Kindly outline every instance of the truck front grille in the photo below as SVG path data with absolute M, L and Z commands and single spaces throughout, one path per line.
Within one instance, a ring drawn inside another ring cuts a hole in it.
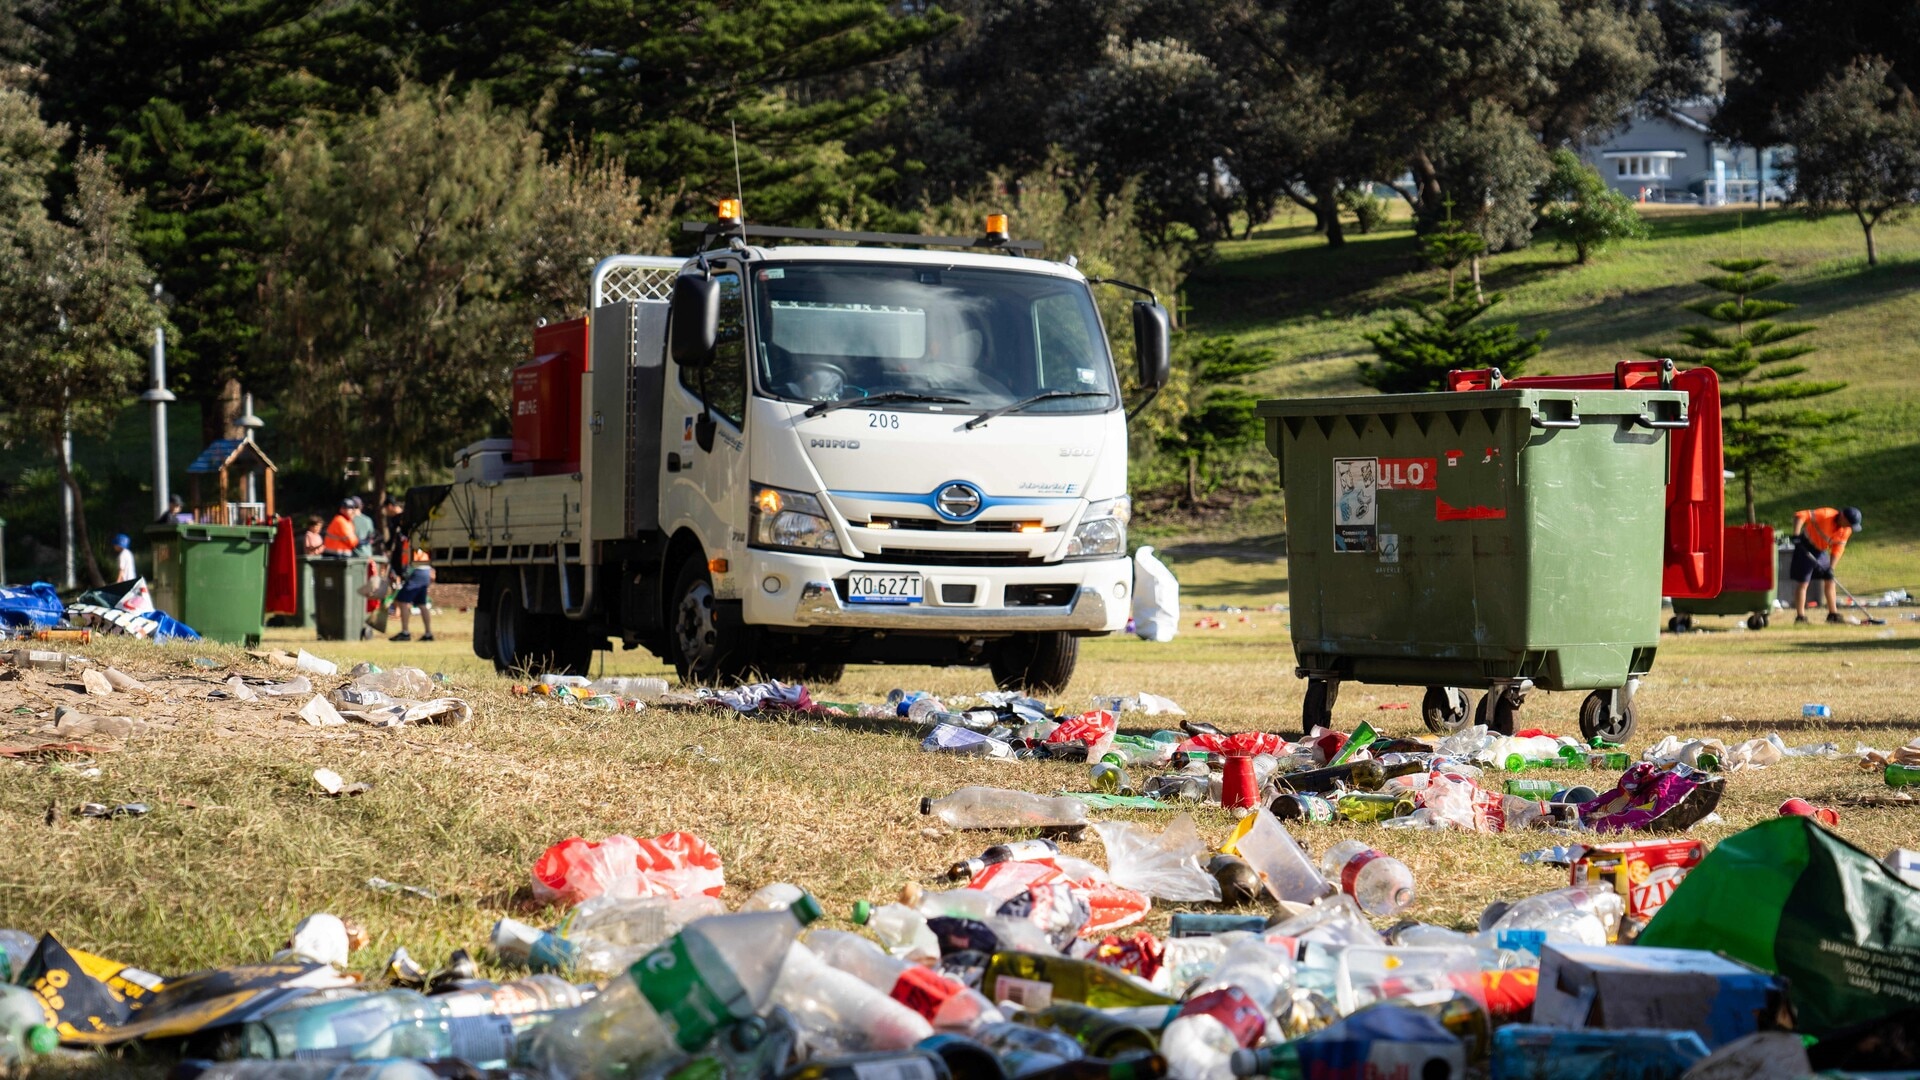
M 866 556 L 866 561 L 889 564 L 918 564 L 944 566 L 1031 566 L 1044 564 L 1045 559 L 1016 552 L 959 552 L 904 548 L 883 547 L 878 553 Z

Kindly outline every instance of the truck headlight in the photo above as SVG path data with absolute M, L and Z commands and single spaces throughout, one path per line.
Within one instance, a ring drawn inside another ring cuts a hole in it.
M 838 540 L 821 504 L 813 495 L 754 484 L 750 507 L 750 540 L 755 547 L 810 551 L 840 552 Z
M 1131 514 L 1131 502 L 1129 497 L 1122 497 L 1091 503 L 1069 541 L 1066 558 L 1092 558 L 1124 555 L 1126 551 L 1126 530 Z

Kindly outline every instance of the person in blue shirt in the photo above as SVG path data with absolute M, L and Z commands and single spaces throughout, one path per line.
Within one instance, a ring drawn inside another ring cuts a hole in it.
M 400 590 L 393 601 L 393 609 L 399 613 L 402 623 L 401 632 L 389 639 L 400 642 L 411 641 L 411 615 L 420 614 L 423 627 L 422 642 L 430 642 L 434 640 L 431 628 L 431 603 L 429 597 L 429 588 L 435 578 L 426 549 L 414 551 L 410 565 L 401 579 Z

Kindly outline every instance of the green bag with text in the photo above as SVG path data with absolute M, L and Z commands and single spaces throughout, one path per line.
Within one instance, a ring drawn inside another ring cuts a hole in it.
M 1920 892 L 1874 858 L 1803 816 L 1780 816 L 1723 840 L 1678 886 L 1636 941 L 1637 945 L 1702 949 L 1718 952 L 1787 978 L 1798 1029 L 1817 1036 L 1920 1003 Z

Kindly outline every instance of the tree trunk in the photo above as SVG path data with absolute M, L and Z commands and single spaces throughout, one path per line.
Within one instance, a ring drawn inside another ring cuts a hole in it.
M 1339 215 L 1339 207 L 1336 193 L 1331 183 L 1314 188 L 1314 207 L 1321 228 L 1325 233 L 1329 247 L 1343 246 L 1346 241 Z
M 390 463 L 389 457 L 385 451 L 375 451 L 370 464 L 370 470 L 373 486 L 370 495 L 369 512 L 372 512 L 371 501 L 382 498 L 387 490 L 387 480 Z
M 91 545 L 83 497 L 65 454 L 58 454 L 60 478 L 71 494 L 74 506 L 74 532 L 73 541 L 85 558 L 85 567 L 91 587 L 98 588 L 106 584 Z
M 1474 287 L 1476 302 L 1484 304 L 1486 299 L 1482 288 L 1481 269 L 1481 256 L 1476 254 L 1470 257 L 1471 276 Z
M 1186 460 L 1187 468 L 1185 499 L 1188 509 L 1197 506 L 1198 498 L 1197 454 L 1189 453 Z
M 1576 252 L 1575 265 L 1583 265 L 1587 263 L 1589 258 L 1589 246 L 1583 242 L 1576 242 L 1575 247 Z
M 1869 267 L 1877 266 L 1877 253 L 1874 235 L 1874 221 L 1862 216 L 1861 221 L 1863 229 L 1867 254 L 1867 263 Z
M 1409 164 L 1409 168 L 1415 180 L 1419 198 L 1416 207 L 1416 217 L 1429 222 L 1437 215 L 1444 195 L 1435 166 L 1423 149 L 1415 152 Z
M 1758 525 L 1752 471 L 1750 467 L 1742 470 L 1742 479 L 1745 502 L 1747 525 Z
M 1453 265 L 1449 265 L 1447 269 L 1448 277 L 1448 301 L 1451 302 L 1456 299 L 1457 293 L 1456 274 L 1457 276 L 1457 264 Z

